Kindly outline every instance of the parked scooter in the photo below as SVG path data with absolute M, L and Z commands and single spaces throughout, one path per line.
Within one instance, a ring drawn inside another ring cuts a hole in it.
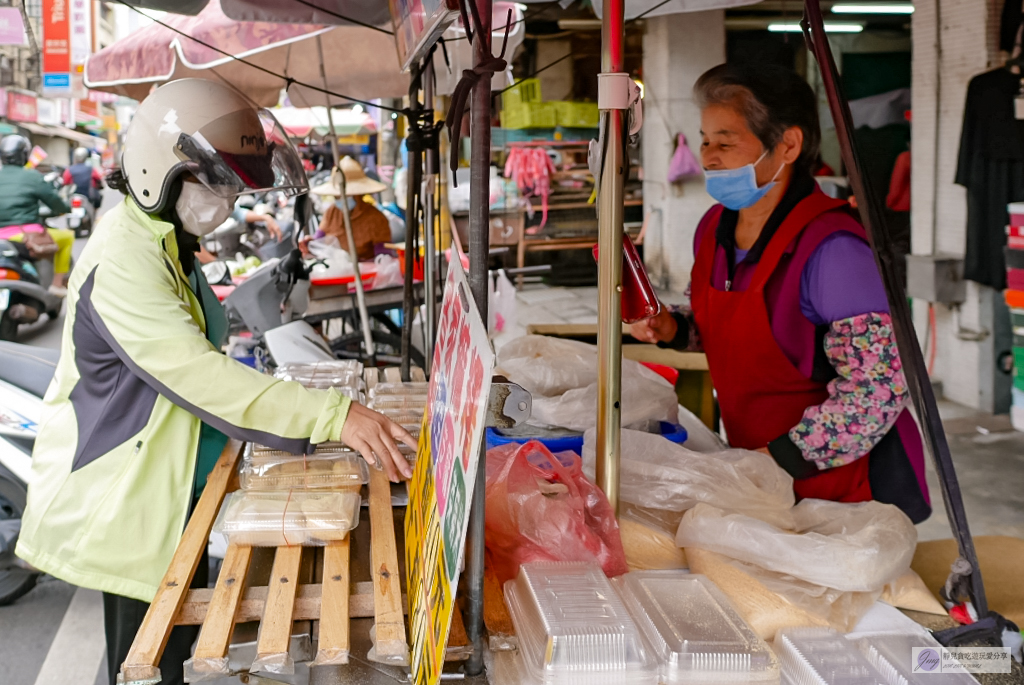
M 21 519 L 26 505 L 27 487 L 31 473 L 31 457 L 42 408 L 42 399 L 54 374 L 59 351 L 51 350 L 0 341 L 0 606 L 12 603 L 32 589 L 41 574 L 17 559 L 14 552 L 21 525 Z
M 52 321 L 58 317 L 64 299 L 50 292 L 49 287 L 53 280 L 53 259 L 31 260 L 24 246 L 10 241 L 0 240 L 0 340 L 15 341 L 18 325 L 34 323 L 44 312 Z

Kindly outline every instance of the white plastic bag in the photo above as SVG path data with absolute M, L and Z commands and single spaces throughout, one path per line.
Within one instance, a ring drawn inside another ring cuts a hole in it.
M 516 289 L 504 269 L 498 271 L 493 280 L 489 279 L 489 333 L 491 337 L 501 334 L 514 329 L 517 319 Z
M 311 278 L 315 279 L 336 278 L 353 275 L 354 271 L 350 256 L 347 251 L 342 249 L 336 236 L 327 236 L 321 239 L 310 241 L 308 245 L 309 251 L 316 259 L 321 260 L 325 264 L 315 264 L 312 269 Z
M 373 286 L 375 288 L 381 288 L 404 284 L 404 279 L 401 270 L 401 266 L 397 258 L 382 253 L 375 258 L 376 268 L 376 274 Z
M 910 566 L 917 540 L 917 531 L 908 517 L 894 505 L 877 502 L 846 503 L 808 499 L 802 501 L 788 513 L 790 521 L 777 525 L 740 513 L 731 513 L 707 504 L 698 504 L 684 515 L 677 532 L 676 543 L 685 548 L 694 547 L 719 553 L 730 558 L 816 585 L 844 591 L 881 592 L 886 584 L 902 575 Z
M 499 350 L 497 373 L 522 386 L 533 395 L 532 425 L 561 427 L 582 432 L 596 426 L 597 402 L 597 371 L 598 363 L 596 346 L 574 341 L 535 335 L 529 335 L 512 340 Z M 630 425 L 651 419 L 672 422 L 676 421 L 678 402 L 674 389 L 665 379 L 635 361 L 623 359 L 621 405 L 623 425 Z
M 673 443 L 659 435 L 625 429 L 621 433 L 620 496 L 621 501 L 652 509 L 661 509 L 679 512 L 690 509 L 701 502 L 763 518 L 783 519 L 794 504 L 793 478 L 769 456 L 759 452 L 735 449 L 712 453 L 699 453 Z M 583 461 L 585 473 L 594 478 L 596 459 L 596 429 L 590 429 L 584 435 Z

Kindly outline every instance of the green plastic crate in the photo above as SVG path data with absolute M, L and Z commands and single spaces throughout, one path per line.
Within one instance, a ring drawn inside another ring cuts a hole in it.
M 501 113 L 501 126 L 505 129 L 553 129 L 557 122 L 557 115 L 555 107 L 549 103 L 524 103 L 510 107 L 507 104 Z
M 502 93 L 502 99 L 503 107 L 507 108 L 511 105 L 517 105 L 527 103 L 537 103 L 542 102 L 540 80 L 535 78 L 523 79 L 519 84 Z
M 557 111 L 558 125 L 567 128 L 596 128 L 599 124 L 599 111 L 596 103 L 589 102 L 556 101 L 552 103 Z

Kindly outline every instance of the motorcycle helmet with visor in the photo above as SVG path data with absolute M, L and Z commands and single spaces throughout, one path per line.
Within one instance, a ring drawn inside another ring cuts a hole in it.
M 121 165 L 128 191 L 140 208 L 149 213 L 158 213 L 166 208 L 172 182 L 187 171 L 218 197 L 231 198 L 246 193 L 279 190 L 290 196 L 308 191 L 308 183 L 299 155 L 283 128 L 268 110 L 258 107 L 241 94 L 222 84 L 199 79 L 183 79 L 168 83 L 152 92 L 139 106 L 126 133 Z

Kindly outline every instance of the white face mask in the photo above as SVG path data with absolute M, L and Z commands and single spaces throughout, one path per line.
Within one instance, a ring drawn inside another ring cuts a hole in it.
M 232 198 L 219 197 L 201 183 L 185 182 L 175 208 L 185 230 L 191 234 L 201 237 L 212 232 L 229 218 L 234 208 L 234 203 Z

